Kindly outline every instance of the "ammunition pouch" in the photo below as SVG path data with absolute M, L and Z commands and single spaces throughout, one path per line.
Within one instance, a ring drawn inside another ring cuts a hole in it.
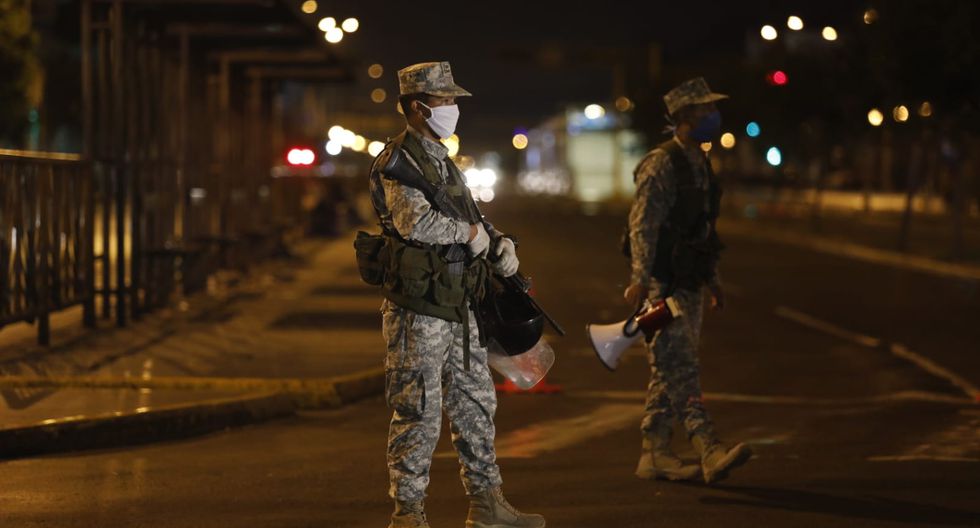
M 359 231 L 354 242 L 355 253 L 358 269 L 362 279 L 367 285 L 380 286 L 384 283 L 385 267 L 383 263 L 388 260 L 385 251 L 385 237 L 381 235 L 373 235 L 363 231 Z

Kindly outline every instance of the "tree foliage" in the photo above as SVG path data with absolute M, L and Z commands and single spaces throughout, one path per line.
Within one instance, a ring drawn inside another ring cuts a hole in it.
M 4 72 L 0 76 L 0 138 L 16 138 L 23 130 L 27 123 L 30 110 L 37 107 L 41 101 L 43 90 L 43 73 L 39 58 L 36 53 L 37 37 L 31 26 L 31 17 L 28 0 L 0 0 L 0 72 Z

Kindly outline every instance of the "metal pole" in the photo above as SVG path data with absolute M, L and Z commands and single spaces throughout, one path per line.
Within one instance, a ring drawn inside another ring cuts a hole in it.
M 123 71 L 124 66 L 123 23 L 122 0 L 114 0 L 111 14 L 112 48 L 112 75 L 114 110 L 113 115 L 113 127 L 115 131 L 113 139 L 113 164 L 116 174 L 116 194 L 115 198 L 116 214 L 116 318 L 118 326 L 125 326 L 127 321 L 127 310 L 126 249 L 126 226 L 127 176 L 124 161 L 126 155 L 125 134 L 126 128 Z
M 81 73 L 83 109 L 82 113 L 83 143 L 82 151 L 86 166 L 81 169 L 81 173 L 73 176 L 84 179 L 81 186 L 85 190 L 80 198 L 84 200 L 83 227 L 76 235 L 84 239 L 78 246 L 81 251 L 77 258 L 83 259 L 84 275 L 84 283 L 79 285 L 85 289 L 85 299 L 83 303 L 83 325 L 90 328 L 95 326 L 96 322 L 94 264 L 94 186 L 93 181 L 95 174 L 91 168 L 93 163 L 93 99 L 91 19 L 91 0 L 82 0 L 81 9 L 81 44 L 82 66 Z

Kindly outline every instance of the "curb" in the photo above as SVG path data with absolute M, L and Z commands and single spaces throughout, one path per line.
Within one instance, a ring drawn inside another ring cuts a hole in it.
M 198 436 L 217 431 L 294 415 L 297 410 L 338 408 L 384 392 L 384 370 L 379 368 L 333 378 L 313 380 L 241 380 L 208 378 L 192 384 L 189 379 L 137 380 L 133 379 L 0 377 L 0 387 L 30 387 L 153 388 L 213 389 L 217 388 L 266 389 L 249 395 L 161 407 L 143 412 L 113 413 L 98 416 L 46 421 L 42 423 L 0 430 L 0 459 L 12 459 L 36 455 L 126 446 Z

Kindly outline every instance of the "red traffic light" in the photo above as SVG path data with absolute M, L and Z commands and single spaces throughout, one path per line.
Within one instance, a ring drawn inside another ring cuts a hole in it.
M 294 147 L 289 150 L 286 157 L 287 162 L 291 165 L 296 166 L 311 166 L 315 161 L 316 157 L 314 152 L 312 149 L 299 147 Z
M 780 70 L 776 70 L 767 74 L 766 78 L 767 82 L 771 85 L 778 86 L 785 86 L 788 82 L 788 77 L 786 73 Z

